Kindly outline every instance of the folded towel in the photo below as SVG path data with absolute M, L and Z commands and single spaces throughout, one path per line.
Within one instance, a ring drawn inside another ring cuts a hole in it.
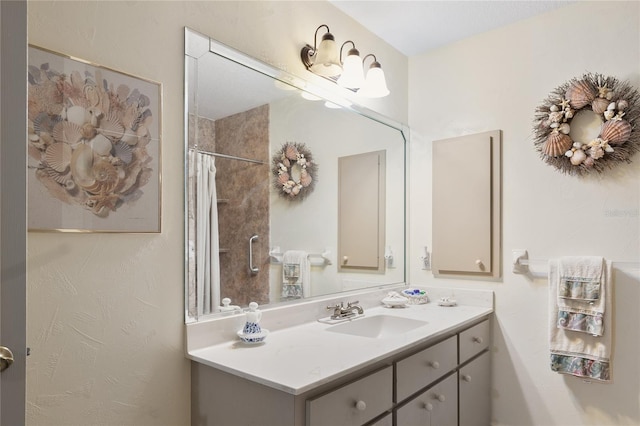
M 588 256 L 584 257 L 564 257 L 559 260 L 558 270 L 559 274 L 558 291 L 558 303 L 560 310 L 563 310 L 591 315 L 603 314 L 605 309 L 606 300 L 606 296 L 602 290 L 602 283 L 604 258 L 596 256 Z
M 560 297 L 558 291 L 561 279 L 559 262 L 551 260 L 549 264 L 550 353 L 551 367 L 552 371 L 602 381 L 610 381 L 612 376 L 611 353 L 613 327 L 612 322 L 613 315 L 612 308 L 613 288 L 611 262 L 606 260 L 601 276 L 600 299 L 604 302 L 601 313 L 591 311 L 594 321 L 600 320 L 604 324 L 599 325 L 601 335 L 595 336 L 586 329 L 582 330 L 574 324 L 575 329 L 563 323 L 564 312 L 568 312 L 569 316 L 582 313 L 574 311 L 573 302 L 580 302 L 580 309 L 591 307 L 590 302 L 582 300 L 578 301 Z M 565 309 L 559 305 L 565 305 L 568 300 L 570 306 Z M 577 316 L 573 319 L 587 318 Z
M 308 259 L 308 252 L 297 250 L 290 250 L 284 252 L 282 261 L 283 267 L 283 284 L 282 297 L 286 299 L 308 297 L 310 296 L 310 263 Z

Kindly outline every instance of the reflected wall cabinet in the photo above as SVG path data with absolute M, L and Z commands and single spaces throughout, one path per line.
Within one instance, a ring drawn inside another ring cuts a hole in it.
M 338 192 L 339 196 L 338 209 L 338 245 L 339 271 L 344 272 L 350 270 L 366 271 L 380 273 L 384 272 L 385 210 L 386 150 L 372 152 L 342 157 L 338 158 Z
M 501 130 L 496 130 L 441 140 L 433 141 L 433 224 L 433 246 L 432 267 L 434 275 L 459 275 L 492 278 L 500 278 L 501 237 Z

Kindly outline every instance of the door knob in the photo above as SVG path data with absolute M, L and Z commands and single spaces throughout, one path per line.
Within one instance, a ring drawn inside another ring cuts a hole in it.
M 12 351 L 8 348 L 3 346 L 0 346 L 0 372 L 6 370 L 14 361 L 13 355 Z

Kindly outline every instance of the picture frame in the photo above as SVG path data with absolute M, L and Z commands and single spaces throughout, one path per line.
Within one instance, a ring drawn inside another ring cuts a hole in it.
M 29 231 L 131 233 L 161 233 L 161 161 L 162 87 L 159 83 L 30 44 L 28 50 L 28 133 L 26 139 L 28 155 L 28 193 L 27 222 Z

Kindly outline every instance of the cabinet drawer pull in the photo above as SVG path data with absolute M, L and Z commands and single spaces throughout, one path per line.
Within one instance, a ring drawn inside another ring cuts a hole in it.
M 467 374 L 463 374 L 465 375 L 462 375 L 462 380 L 466 382 L 471 382 L 471 376 Z
M 433 405 L 430 403 L 425 403 L 423 408 L 427 411 L 429 411 L 429 412 L 433 410 Z
M 364 401 L 360 400 L 358 400 L 355 405 L 356 409 L 360 411 L 365 411 L 366 409 L 366 404 Z
M 482 344 L 483 342 L 483 338 L 481 337 L 473 337 L 472 340 L 474 343 Z
M 445 402 L 446 398 L 444 394 L 436 394 L 435 396 L 434 394 L 434 399 L 435 399 L 441 402 Z
M 434 369 L 439 369 L 440 367 L 440 365 L 438 361 L 431 361 L 427 364 Z

